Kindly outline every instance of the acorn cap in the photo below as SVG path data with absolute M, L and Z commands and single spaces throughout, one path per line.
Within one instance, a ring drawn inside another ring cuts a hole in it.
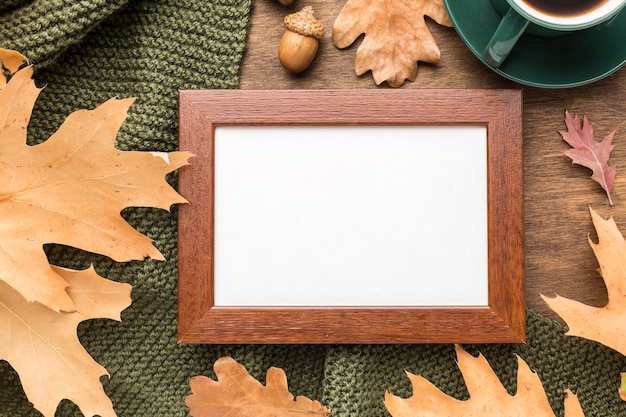
M 287 15 L 284 19 L 285 27 L 289 30 L 300 34 L 304 36 L 309 36 L 318 39 L 322 38 L 324 31 L 323 24 L 315 18 L 313 8 L 310 6 L 306 6 L 299 12 Z

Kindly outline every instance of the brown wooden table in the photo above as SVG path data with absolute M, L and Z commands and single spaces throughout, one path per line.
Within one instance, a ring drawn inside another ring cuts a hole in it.
M 557 294 L 596 306 L 605 305 L 607 298 L 605 286 L 597 271 L 598 265 L 587 239 L 596 237 L 589 213 L 590 205 L 606 218 L 614 216 L 620 230 L 626 233 L 626 68 L 589 86 L 557 90 L 527 87 L 504 79 L 484 66 L 466 47 L 453 29 L 440 26 L 427 18 L 427 23 L 441 50 L 441 62 L 437 65 L 419 63 L 418 78 L 413 82 L 406 82 L 401 88 L 510 88 L 524 90 L 524 114 L 526 265 L 526 295 L 528 307 L 557 318 L 541 298 L 540 294 L 551 296 Z M 273 0 L 255 0 L 241 75 L 240 89 L 347 89 L 390 88 L 385 84 L 376 87 L 370 72 L 358 78 L 354 72 L 354 56 L 360 40 L 342 51 L 334 47 L 330 36 L 333 23 L 346 1 L 298 0 L 291 7 L 285 7 Z M 564 114 L 566 109 L 573 113 L 586 114 L 595 127 L 597 140 L 616 129 L 615 146 L 611 160 L 618 168 L 612 196 L 614 205 L 610 206 L 603 190 L 590 177 L 591 171 L 573 164 L 563 153 L 568 147 L 557 131 L 565 129 Z M 326 29 L 317 57 L 311 67 L 301 75 L 288 74 L 279 64 L 276 50 L 284 30 L 282 20 L 285 15 L 299 10 L 306 5 L 312 5 Z

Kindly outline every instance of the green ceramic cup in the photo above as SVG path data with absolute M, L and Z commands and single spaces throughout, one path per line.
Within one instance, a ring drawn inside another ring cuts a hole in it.
M 557 35 L 561 32 L 568 32 L 586 29 L 607 21 L 617 15 L 626 5 L 626 0 L 581 0 L 577 1 L 557 0 L 506 0 L 510 8 L 503 18 L 484 50 L 482 55 L 485 62 L 495 68 L 499 67 L 505 60 L 521 36 L 527 29 L 531 22 L 535 28 L 545 29 L 552 36 Z

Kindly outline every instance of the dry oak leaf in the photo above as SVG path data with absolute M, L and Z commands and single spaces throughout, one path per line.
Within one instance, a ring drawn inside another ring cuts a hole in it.
M 77 325 L 86 319 L 107 318 L 120 321 L 120 312 L 131 304 L 130 285 L 117 283 L 98 276 L 92 268 L 81 271 L 52 267 L 69 285 L 68 294 L 79 311 L 72 313 L 61 313 L 55 312 L 39 303 L 29 303 L 6 283 L 0 281 L 0 358 L 4 359 L 17 371 L 29 401 L 45 416 L 54 416 L 59 402 L 65 398 L 77 404 L 84 416 L 116 417 L 113 408 L 100 383 L 100 377 L 107 374 L 106 370 L 89 355 L 80 343 L 76 333 Z
M 610 132 L 601 142 L 595 141 L 593 125 L 588 120 L 586 115 L 581 122 L 579 115 L 573 115 L 566 111 L 565 121 L 567 130 L 559 132 L 563 138 L 572 148 L 566 151 L 565 154 L 572 159 L 572 163 L 578 164 L 586 167 L 592 170 L 592 179 L 599 183 L 606 193 L 611 206 L 612 204 L 611 193 L 616 172 L 616 167 L 608 164 L 611 152 L 614 148 L 612 141 L 615 131 Z
M 130 285 L 113 282 L 97 275 L 93 269 L 74 271 L 50 265 L 43 248 L 44 244 L 58 243 L 105 255 L 117 261 L 140 260 L 147 256 L 157 259 L 164 259 L 150 239 L 133 229 L 119 214 L 125 207 L 144 206 L 169 209 L 172 204 L 186 202 L 165 180 L 165 175 L 185 164 L 191 155 L 183 152 L 159 153 L 118 151 L 115 147 L 115 138 L 133 100 L 110 100 L 92 110 L 79 110 L 70 115 L 48 140 L 36 146 L 27 146 L 27 128 L 35 102 L 40 92 L 32 80 L 33 69 L 19 53 L 0 49 L 3 77 L 0 81 L 0 263 L 0 357 L 16 369 L 28 399 L 46 416 L 53 417 L 61 399 L 70 399 L 87 416 L 115 417 L 115 412 L 100 383 L 100 377 L 107 374 L 105 369 L 91 358 L 81 345 L 76 333 L 77 324 L 85 320 L 99 318 L 120 319 L 120 312 L 130 304 Z
M 457 362 L 466 383 L 470 398 L 466 400 L 459 400 L 445 394 L 423 377 L 407 373 L 413 388 L 413 396 L 407 399 L 403 399 L 388 392 L 385 395 L 385 405 L 393 417 L 487 417 L 491 416 L 524 417 L 555 417 L 537 373 L 532 372 L 526 363 L 518 355 L 517 393 L 510 396 L 482 354 L 475 358 L 456 344 Z M 566 389 L 565 406 L 565 417 L 585 417 L 576 395 Z
M 4 69 L 10 74 L 14 73 L 23 65 L 27 62 L 27 58 L 18 52 L 16 51 L 4 49 L 0 48 L 0 61 Z M 6 75 L 3 70 L 0 74 L 0 88 L 4 88 L 6 85 L 8 80 Z
M 75 312 L 76 307 L 66 290 L 68 283 L 51 268 L 43 249 L 45 243 L 57 243 L 108 256 L 118 262 L 142 260 L 146 257 L 163 260 L 163 256 L 153 245 L 151 240 L 134 229 L 121 217 L 120 212 L 127 207 L 147 206 L 168 209 L 173 204 L 186 202 L 163 178 L 166 174 L 186 164 L 190 154 L 184 152 L 158 153 L 121 151 L 115 148 L 115 138 L 134 99 L 112 99 L 92 110 L 79 110 L 71 114 L 49 139 L 39 145 L 31 146 L 26 145 L 27 127 L 39 90 L 32 81 L 33 66 L 28 66 L 16 72 L 0 93 L 0 208 L 2 215 L 0 222 L 0 279 L 15 289 L 28 301 L 37 301 L 56 311 Z
M 417 78 L 418 67 L 417 60 L 435 64 L 440 61 L 440 50 L 428 28 L 424 17 L 428 16 L 441 25 L 453 26 L 444 6 L 443 0 L 348 0 L 335 21 L 332 32 L 333 44 L 339 48 L 345 48 L 352 44 L 362 34 L 366 34 L 356 52 L 355 71 L 359 76 L 371 70 L 375 83 L 379 85 L 386 80 L 390 87 L 400 87 L 406 80 L 413 81 Z
M 608 303 L 603 307 L 594 307 L 559 296 L 553 297 L 542 296 L 548 306 L 566 322 L 569 328 L 566 334 L 580 337 L 598 342 L 626 356 L 626 243 L 613 218 L 605 220 L 594 210 L 590 208 L 591 217 L 598 236 L 598 243 L 594 243 L 589 237 L 589 242 L 594 252 L 600 266 L 599 271 L 608 291 Z
M 288 390 L 287 379 L 283 369 L 271 367 L 267 372 L 265 386 L 252 377 L 243 366 L 230 357 L 222 357 L 215 362 L 214 370 L 217 377 L 217 381 L 204 376 L 196 376 L 190 379 L 192 394 L 186 397 L 185 403 L 190 409 L 190 415 L 194 417 L 220 417 L 224 416 L 235 417 L 253 416 L 258 417 L 298 417 L 303 415 L 326 417 L 329 413 L 328 409 L 319 403 L 299 395 L 294 402 L 294 397 Z

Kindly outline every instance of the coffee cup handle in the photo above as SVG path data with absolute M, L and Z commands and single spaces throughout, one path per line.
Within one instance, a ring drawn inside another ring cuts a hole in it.
M 482 56 L 486 63 L 497 69 L 505 60 L 530 22 L 516 12 L 513 8 L 510 8 L 506 15 L 504 16 L 495 32 L 487 45 L 483 51 Z

